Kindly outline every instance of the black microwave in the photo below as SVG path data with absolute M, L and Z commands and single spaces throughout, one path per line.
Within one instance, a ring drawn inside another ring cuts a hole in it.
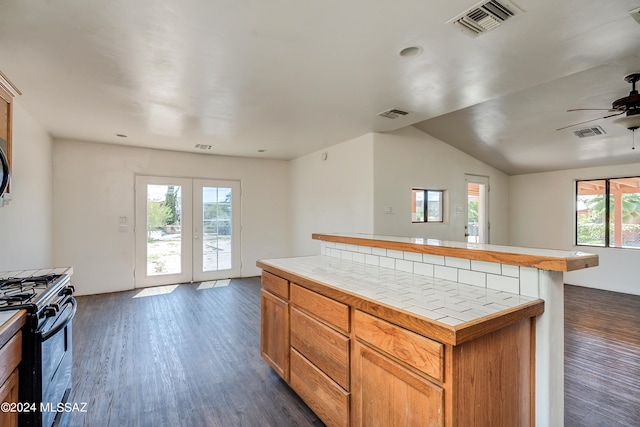
M 0 146 L 0 197 L 2 197 L 6 190 L 9 183 L 9 179 L 10 175 L 9 166 L 7 158 L 4 152 Z

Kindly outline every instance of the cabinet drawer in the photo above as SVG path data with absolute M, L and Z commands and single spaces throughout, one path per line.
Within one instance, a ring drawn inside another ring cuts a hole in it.
M 294 348 L 291 351 L 291 360 L 290 385 L 306 403 L 326 425 L 330 427 L 337 426 L 347 426 L 349 418 L 349 394 L 346 392 L 298 352 Z
M 401 361 L 438 380 L 443 381 L 443 344 L 437 342 L 360 311 L 356 310 L 354 322 L 355 333 L 357 338 L 370 344 Z
M 4 382 L 19 364 L 22 358 L 22 332 L 18 331 L 0 350 L 0 385 Z
M 286 300 L 290 299 L 289 298 L 289 284 L 287 280 L 274 275 L 263 270 L 262 277 L 262 288 Z
M 291 302 L 299 307 L 316 316 L 346 334 L 350 332 L 349 323 L 349 307 L 346 305 L 309 290 L 298 285 L 292 283 L 291 288 Z
M 291 307 L 290 314 L 291 336 L 290 334 L 291 345 L 343 388 L 349 391 L 349 338 L 328 327 L 294 307 Z

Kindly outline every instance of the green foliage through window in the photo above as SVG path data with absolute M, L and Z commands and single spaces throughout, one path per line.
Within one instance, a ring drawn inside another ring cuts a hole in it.
M 631 248 L 640 248 L 640 177 L 577 181 L 576 186 L 576 245 L 582 245 Z

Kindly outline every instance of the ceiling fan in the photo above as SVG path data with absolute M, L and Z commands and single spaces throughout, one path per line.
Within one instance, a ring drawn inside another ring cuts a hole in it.
M 618 123 L 624 126 L 628 129 L 634 131 L 640 127 L 640 95 L 636 88 L 636 84 L 640 79 L 640 72 L 632 73 L 624 77 L 624 80 L 632 85 L 632 89 L 628 96 L 619 99 L 614 101 L 611 108 L 605 109 L 593 109 L 583 108 L 566 110 L 569 112 L 578 111 L 607 111 L 613 113 L 605 116 L 577 123 L 556 129 L 558 131 L 590 122 L 609 118 L 625 114 L 625 117 L 614 120 L 614 123 Z

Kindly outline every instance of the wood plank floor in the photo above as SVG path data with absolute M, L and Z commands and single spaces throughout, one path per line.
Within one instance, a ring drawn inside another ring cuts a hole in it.
M 138 291 L 78 297 L 78 311 L 74 323 L 74 357 L 73 390 L 70 402 L 79 403 L 86 402 L 86 412 L 68 412 L 60 425 L 72 427 L 83 426 L 222 426 L 323 426 L 317 417 L 259 356 L 259 329 L 260 319 L 259 278 L 232 280 L 229 286 L 198 290 L 196 285 L 180 285 L 172 294 L 134 298 Z
M 565 289 L 565 427 L 595 427 L 640 426 L 640 296 L 635 296 L 567 285 Z
M 199 290 L 197 285 L 181 285 L 170 294 L 136 298 L 137 291 L 78 297 L 78 311 L 74 324 L 74 369 L 72 403 L 86 403 L 86 412 L 67 413 L 60 424 L 64 427 L 91 426 L 249 426 L 323 426 L 317 417 L 259 356 L 260 282 L 257 278 L 232 280 L 229 286 Z M 571 286 L 565 286 L 565 427 L 591 427 L 640 426 L 640 297 Z

